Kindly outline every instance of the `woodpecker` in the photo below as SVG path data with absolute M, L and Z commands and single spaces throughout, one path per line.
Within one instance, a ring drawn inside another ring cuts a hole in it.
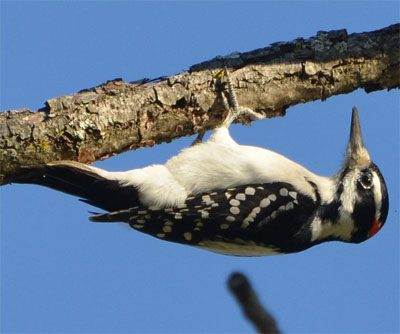
M 92 222 L 127 222 L 133 229 L 167 241 L 184 244 L 219 253 L 237 256 L 258 256 L 299 252 L 323 242 L 336 241 L 360 243 L 375 235 L 383 226 L 387 218 L 389 203 L 386 185 L 380 170 L 371 160 L 363 141 L 357 108 L 353 108 L 349 141 L 345 160 L 340 170 L 332 177 L 319 176 L 280 154 L 260 147 L 240 145 L 231 138 L 228 128 L 235 119 L 262 119 L 266 116 L 238 106 L 231 79 L 227 71 L 227 80 L 229 91 L 229 104 L 223 95 L 223 103 L 229 113 L 221 126 L 217 128 L 207 141 L 194 144 L 169 160 L 163 165 L 155 165 L 123 172 L 112 172 L 73 161 L 57 161 L 42 166 L 26 167 L 24 176 L 14 182 L 36 184 L 52 188 L 81 198 L 84 202 L 107 211 L 90 217 Z

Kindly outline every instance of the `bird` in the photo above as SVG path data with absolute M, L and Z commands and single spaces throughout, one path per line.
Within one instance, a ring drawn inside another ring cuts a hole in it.
M 24 174 L 13 182 L 41 185 L 79 197 L 83 201 L 107 212 L 103 213 L 93 212 L 89 219 L 94 222 L 116 222 L 127 223 L 134 229 L 162 240 L 191 246 L 225 255 L 240 256 L 257 256 L 296 253 L 327 241 L 340 241 L 348 243 L 360 243 L 374 236 L 384 225 L 388 214 L 389 200 L 385 181 L 377 165 L 373 163 L 363 141 L 357 108 L 353 106 L 349 141 L 343 165 L 332 178 L 318 175 L 280 154 L 264 148 L 239 144 L 231 137 L 229 129 L 232 122 L 239 119 L 246 123 L 250 120 L 263 119 L 265 115 L 239 106 L 229 72 L 225 71 L 229 92 L 229 102 L 222 93 L 222 100 L 228 113 L 225 119 L 206 141 L 198 140 L 165 163 L 119 172 L 112 172 L 73 161 L 57 161 L 38 166 L 23 167 Z

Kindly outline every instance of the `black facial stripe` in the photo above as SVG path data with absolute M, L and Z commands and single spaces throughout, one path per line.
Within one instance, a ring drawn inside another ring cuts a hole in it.
M 352 216 L 355 224 L 358 229 L 352 236 L 351 241 L 356 243 L 364 241 L 367 239 L 369 232 L 373 224 L 375 216 L 375 211 L 376 211 L 374 198 L 372 194 L 366 196 L 361 193 L 362 199 L 356 202 Z
M 382 226 L 385 222 L 387 218 L 389 207 L 389 200 L 386 183 L 383 176 L 380 171 L 378 167 L 372 162 L 371 163 L 371 170 L 375 171 L 375 172 L 378 176 L 380 179 L 381 189 L 380 189 L 382 196 L 381 203 L 380 215 L 379 220 Z
M 332 222 L 336 221 L 339 215 L 339 209 L 342 204 L 342 202 L 340 198 L 344 190 L 344 188 L 343 181 L 346 175 L 349 171 L 349 167 L 346 167 L 341 174 L 339 178 L 339 183 L 335 193 L 335 196 L 333 202 L 328 205 L 324 205 L 323 208 L 323 216 L 326 220 L 329 217 Z

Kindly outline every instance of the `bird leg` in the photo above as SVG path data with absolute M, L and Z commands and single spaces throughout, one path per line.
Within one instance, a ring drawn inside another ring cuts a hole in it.
M 264 119 L 267 117 L 263 112 L 262 114 L 255 112 L 251 109 L 246 107 L 240 107 L 238 104 L 236 94 L 233 85 L 231 77 L 227 67 L 225 67 L 224 70 L 219 71 L 213 76 L 220 82 L 221 78 L 226 77 L 228 86 L 228 92 L 229 102 L 221 89 L 219 91 L 222 101 L 224 108 L 228 113 L 228 114 L 222 124 L 222 126 L 229 128 L 232 123 L 237 119 L 244 125 L 250 125 L 251 121 Z M 198 135 L 191 145 L 192 146 L 202 142 L 205 132 L 203 129 Z
M 196 138 L 192 143 L 191 146 L 193 146 L 202 142 L 204 136 L 206 131 L 204 130 L 203 130 L 199 132 Z
M 240 107 L 238 104 L 231 77 L 229 71 L 225 66 L 224 73 L 226 75 L 228 87 L 229 104 L 223 92 L 221 92 L 221 96 L 224 107 L 228 112 L 227 116 L 223 122 L 223 126 L 228 127 L 237 119 L 243 124 L 250 125 L 252 120 L 260 120 L 266 118 L 266 115 L 254 112 L 252 109 L 245 107 Z

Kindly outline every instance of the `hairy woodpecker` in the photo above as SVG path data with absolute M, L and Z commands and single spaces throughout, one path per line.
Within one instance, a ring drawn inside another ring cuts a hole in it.
M 375 235 L 384 224 L 388 213 L 388 196 L 385 182 L 377 166 L 372 162 L 363 142 L 357 109 L 353 108 L 350 136 L 345 162 L 336 175 L 330 178 L 316 175 L 300 165 L 277 153 L 259 147 L 240 145 L 231 138 L 228 129 L 233 120 L 244 115 L 254 119 L 266 117 L 247 109 L 238 107 L 229 74 L 227 73 L 230 103 L 222 96 L 228 115 L 223 123 L 206 142 L 195 144 L 173 157 L 164 165 L 155 165 L 123 172 L 110 172 L 73 161 L 60 161 L 34 167 L 27 167 L 25 175 L 14 182 L 38 184 L 81 197 L 83 201 L 107 211 L 103 214 L 96 214 L 89 219 L 95 222 L 125 222 L 135 229 L 163 240 L 189 245 L 224 254 L 240 256 L 257 256 L 298 252 L 323 242 L 334 240 L 353 243 L 359 243 Z

